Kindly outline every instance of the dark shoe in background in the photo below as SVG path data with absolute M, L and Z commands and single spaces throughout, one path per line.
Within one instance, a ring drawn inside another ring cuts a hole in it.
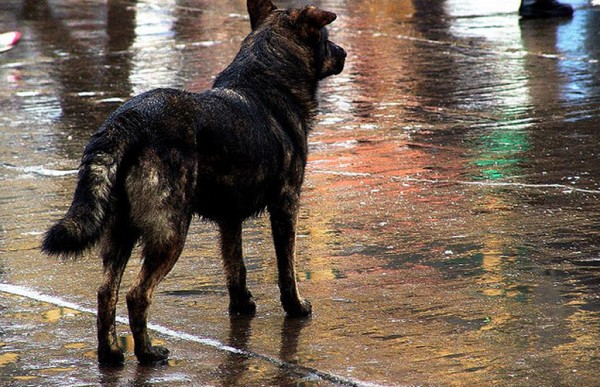
M 562 17 L 571 17 L 573 14 L 573 9 L 570 5 L 561 3 L 555 0 L 539 0 L 530 5 L 523 5 L 522 2 L 519 11 L 519 15 L 524 18 L 539 18 Z

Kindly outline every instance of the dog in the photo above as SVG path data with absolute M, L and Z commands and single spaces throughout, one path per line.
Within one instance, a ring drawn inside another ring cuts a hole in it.
M 329 40 L 326 26 L 336 20 L 336 14 L 312 6 L 296 9 L 279 9 L 269 0 L 247 0 L 251 30 L 231 64 L 217 76 L 211 89 L 201 93 L 172 89 L 155 89 L 133 97 L 111 114 L 85 147 L 72 203 L 65 216 L 46 231 L 41 248 L 48 255 L 78 256 L 98 244 L 103 262 L 104 276 L 98 292 L 97 332 L 98 336 L 98 362 L 105 364 L 124 363 L 123 351 L 117 344 L 115 313 L 120 282 L 134 245 L 140 242 L 143 261 L 140 273 L 126 296 L 130 327 L 134 338 L 134 351 L 139 363 L 161 362 L 168 358 L 169 349 L 151 344 L 147 328 L 148 309 L 155 288 L 174 266 L 183 248 L 193 214 L 218 225 L 229 298 L 229 312 L 233 315 L 253 315 L 257 307 L 247 286 L 241 241 L 242 221 L 265 212 L 269 213 L 277 261 L 281 304 L 288 317 L 302 317 L 311 315 L 311 304 L 299 295 L 294 264 L 296 223 L 308 152 L 307 137 L 314 123 L 317 105 L 316 93 L 319 81 L 342 72 L 347 52 Z

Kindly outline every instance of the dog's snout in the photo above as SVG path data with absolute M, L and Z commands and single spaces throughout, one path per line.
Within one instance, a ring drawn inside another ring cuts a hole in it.
M 347 54 L 345 50 L 340 46 L 332 42 L 331 44 L 333 45 L 335 52 L 336 50 L 336 55 L 343 57 L 341 58 L 346 58 L 347 56 Z
M 345 65 L 345 60 L 347 56 L 347 55 L 346 51 L 341 47 L 335 44 L 334 45 L 336 53 L 336 57 L 338 58 L 338 65 L 336 70 L 336 74 L 338 74 L 342 72 Z

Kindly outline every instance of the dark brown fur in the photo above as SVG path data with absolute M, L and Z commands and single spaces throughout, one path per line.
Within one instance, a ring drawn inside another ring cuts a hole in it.
M 269 0 L 249 0 L 248 5 L 253 31 L 245 40 L 236 58 L 217 78 L 212 89 L 200 94 L 170 89 L 153 90 L 132 98 L 111 115 L 89 142 L 84 152 L 73 202 L 64 218 L 47 231 L 42 248 L 46 253 L 58 255 L 78 255 L 99 242 L 104 266 L 104 280 L 98 292 L 98 358 L 101 363 L 121 363 L 125 357 L 116 342 L 115 311 L 121 279 L 135 243 L 141 242 L 143 258 L 142 269 L 126 298 L 137 358 L 142 364 L 167 359 L 168 349 L 151 345 L 147 329 L 148 308 L 155 288 L 174 266 L 183 248 L 191 219 L 194 214 L 219 224 L 222 254 L 230 298 L 230 314 L 253 315 L 257 307 L 246 285 L 246 270 L 243 262 L 241 233 L 243 221 L 264 211 L 269 211 L 278 265 L 282 306 L 291 317 L 309 316 L 312 305 L 298 294 L 294 264 L 296 219 L 307 156 L 307 137 L 315 114 L 317 85 L 319 80 L 342 71 L 346 54 L 342 49 L 329 41 L 325 26 L 335 20 L 335 14 L 312 7 L 279 11 Z

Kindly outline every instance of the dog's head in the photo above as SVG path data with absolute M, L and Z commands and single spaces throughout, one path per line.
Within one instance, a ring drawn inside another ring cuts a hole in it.
M 248 0 L 247 4 L 252 30 L 269 29 L 274 33 L 296 41 L 300 45 L 312 51 L 318 79 L 322 79 L 332 75 L 340 74 L 344 67 L 346 54 L 342 48 L 329 40 L 329 34 L 326 27 L 336 19 L 336 14 L 318 8 L 314 6 L 307 6 L 301 9 L 290 9 L 280 10 L 269 0 Z

